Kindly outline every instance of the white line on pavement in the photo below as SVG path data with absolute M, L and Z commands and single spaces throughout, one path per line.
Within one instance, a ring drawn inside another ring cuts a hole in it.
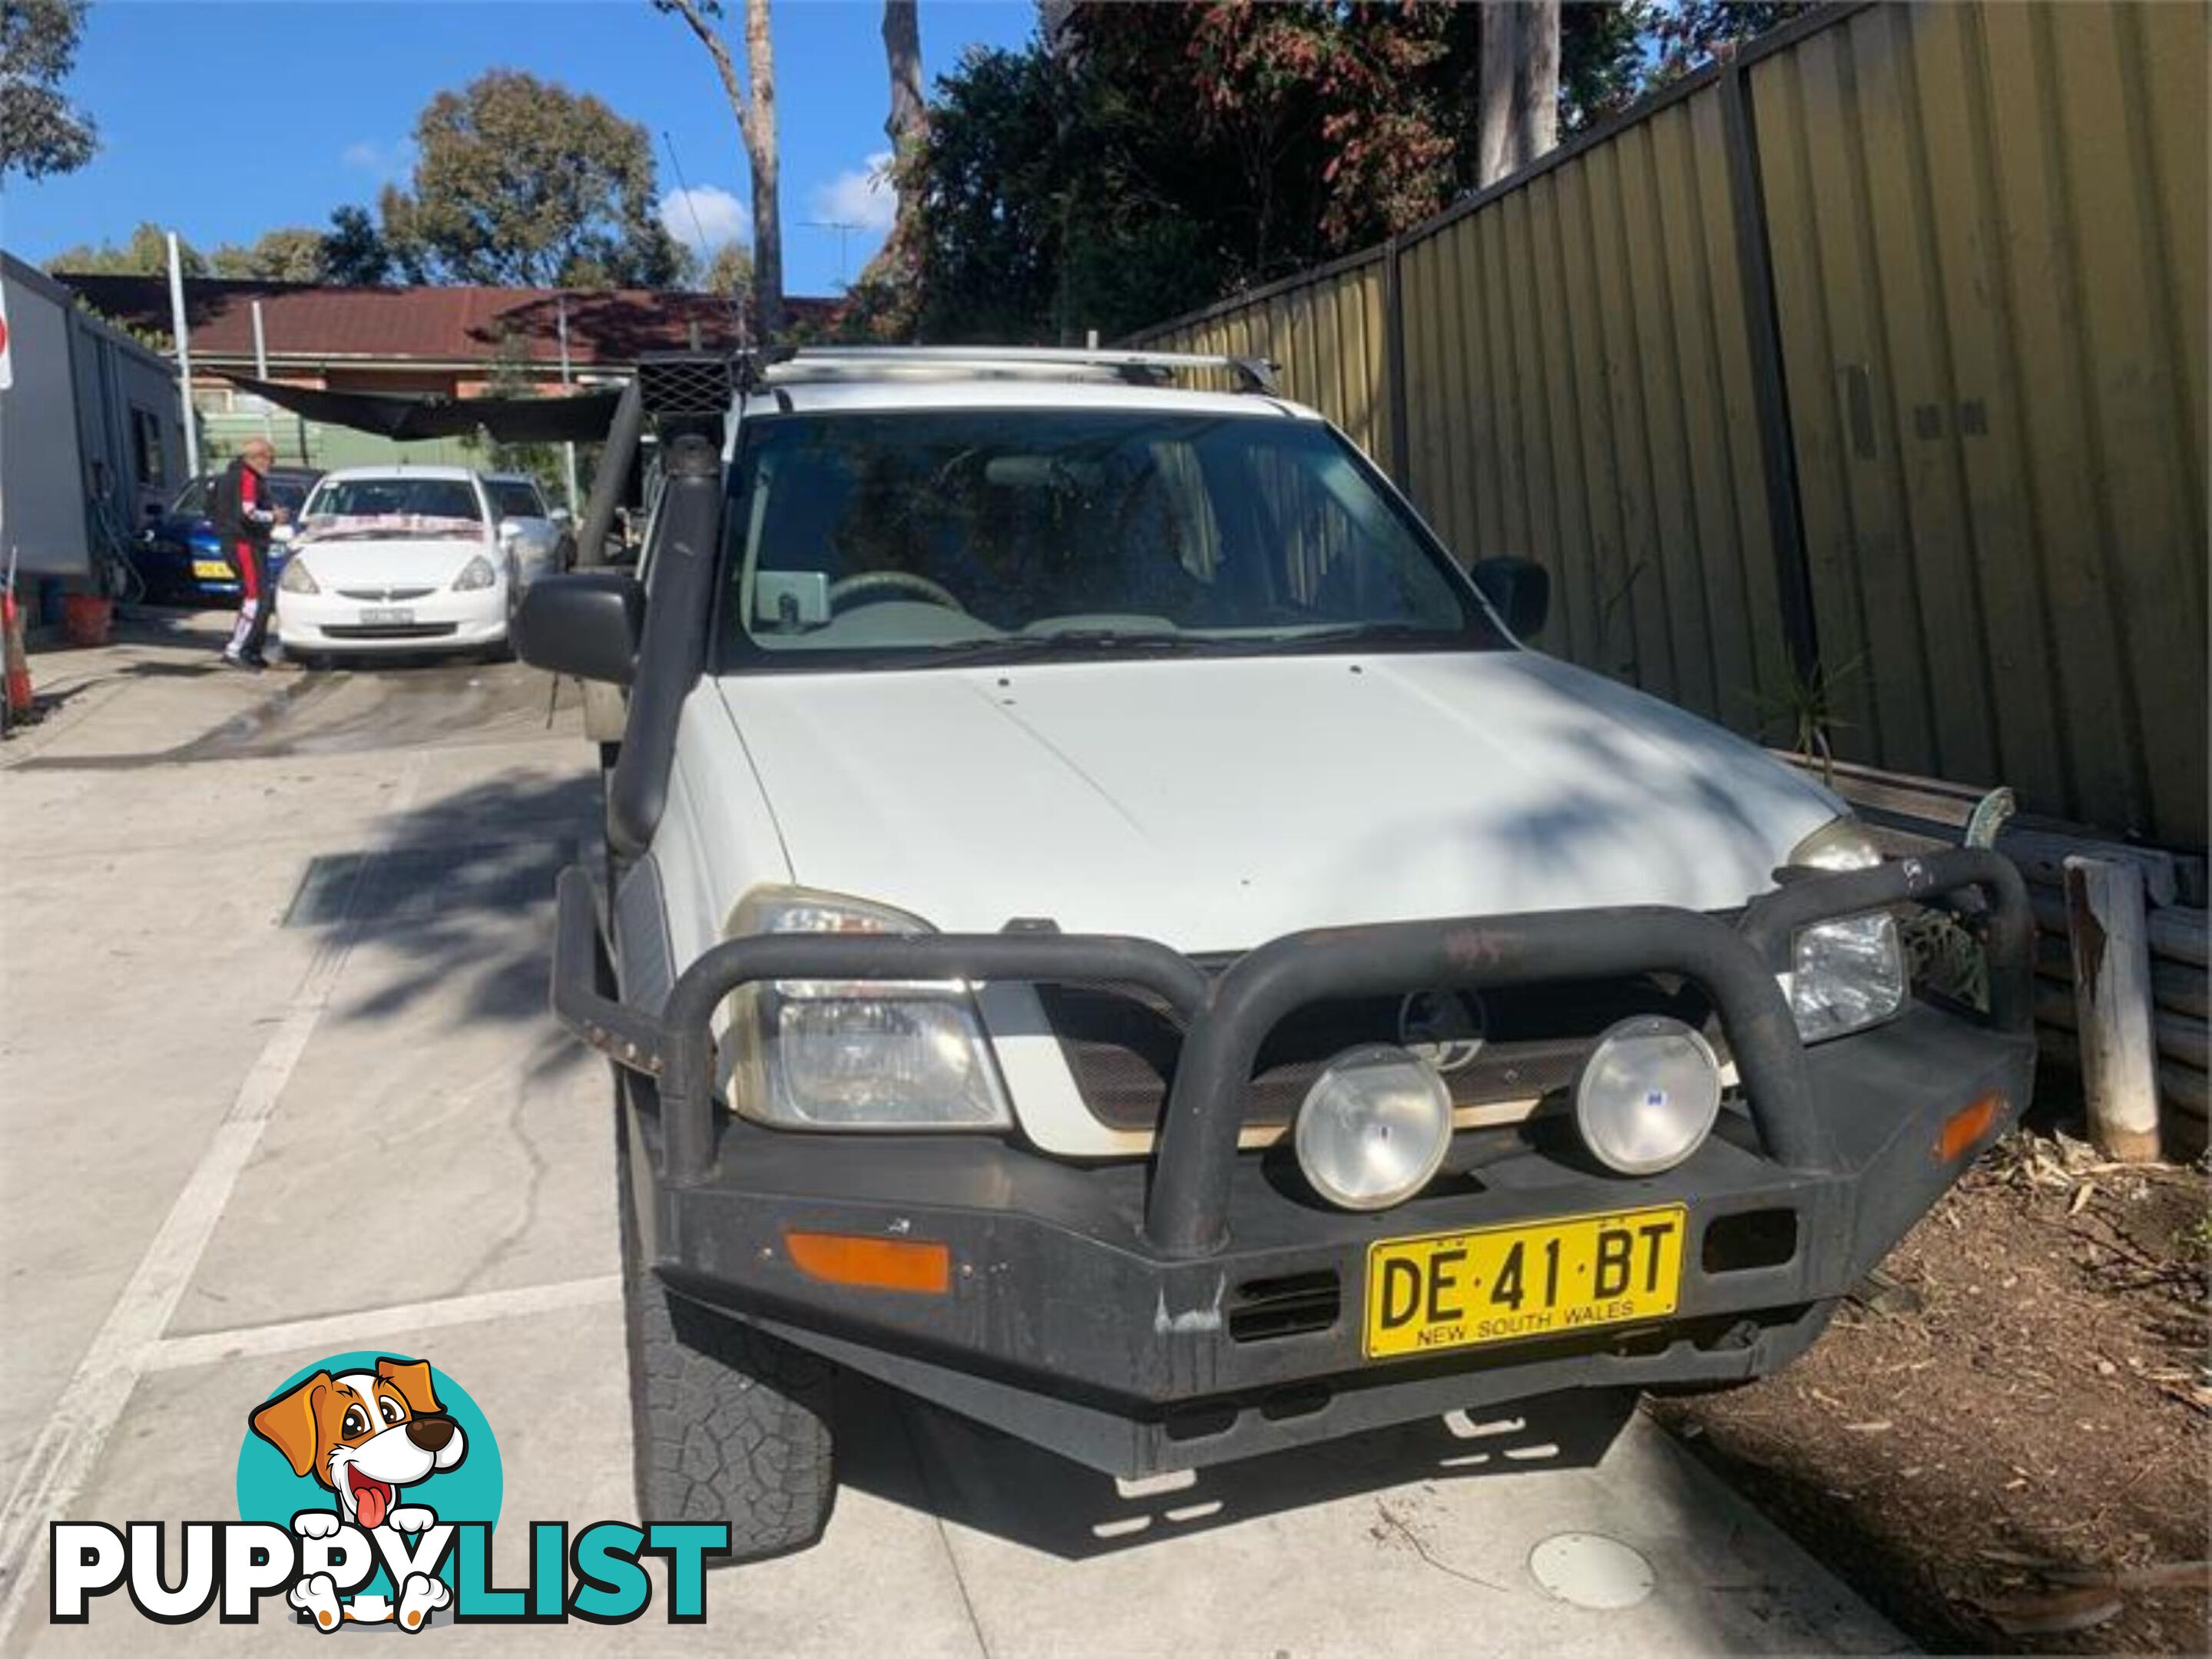
M 279 1024 L 240 1085 L 222 1123 L 43 1426 L 0 1516 L 0 1644 L 5 1644 L 33 1589 L 45 1581 L 35 1563 L 51 1519 L 59 1518 L 84 1485 L 139 1378 L 148 1350 L 161 1337 L 198 1267 L 239 1176 L 252 1157 L 335 988 L 360 931 L 359 896 L 374 856 L 356 866 L 338 925 L 313 956 Z M 410 806 L 423 773 L 425 756 L 411 757 L 391 811 L 395 818 Z
M 235 1358 L 259 1357 L 310 1349 L 325 1352 L 344 1352 L 413 1332 L 614 1303 L 621 1298 L 621 1277 L 612 1275 L 477 1293 L 254 1327 L 165 1339 L 144 1352 L 140 1365 L 147 1372 L 164 1371 Z

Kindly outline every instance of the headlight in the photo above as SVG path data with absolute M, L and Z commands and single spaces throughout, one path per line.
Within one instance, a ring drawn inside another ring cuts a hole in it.
M 1881 854 L 1863 824 L 1847 813 L 1820 827 L 1801 841 L 1786 860 L 1790 866 L 1833 872 L 1872 868 L 1881 863 Z
M 1886 912 L 1872 912 L 1809 927 L 1798 932 L 1793 944 L 1791 970 L 1781 977 L 1802 1041 L 1813 1043 L 1884 1022 L 1901 1008 L 1909 985 L 1895 919 Z M 1882 862 L 1880 850 L 1863 824 L 1845 815 L 1821 827 L 1796 845 L 1788 861 L 1793 866 L 1832 872 L 1872 868 Z
M 497 576 L 495 568 L 489 560 L 480 555 L 471 557 L 452 584 L 453 591 L 467 591 L 489 588 L 496 583 Z
M 1856 1030 L 1892 1018 L 1903 1005 L 1908 986 L 1895 919 L 1887 913 L 1874 911 L 1800 929 L 1794 941 L 1792 969 L 1784 981 L 1800 1037 L 1810 1043 Z
M 319 589 L 302 557 L 295 556 L 286 562 L 278 582 L 279 590 L 298 593 L 308 594 L 319 592 Z
M 1701 1033 L 1680 1021 L 1663 1017 L 1639 1017 L 1620 1021 L 1607 1030 L 1588 1058 L 1576 1086 L 1573 1113 L 1583 1143 L 1602 1164 L 1625 1176 L 1650 1176 L 1674 1168 L 1689 1158 L 1705 1139 L 1717 1117 L 1721 1095 L 1721 1069 L 1714 1052 Z
M 1415 1194 L 1433 1178 L 1450 1143 L 1452 1106 L 1448 1088 L 1437 1071 L 1404 1049 L 1382 1043 L 1352 1048 L 1334 1060 L 1311 1086 L 1300 1109 L 1294 1130 L 1294 1149 L 1301 1170 L 1322 1199 L 1344 1209 L 1365 1212 L 1391 1206 Z
M 1010 1127 L 1012 1115 L 967 986 L 961 981 L 769 981 L 743 988 L 732 997 L 729 1036 L 738 1053 L 732 1100 L 741 1115 L 780 1127 L 893 1130 Z M 927 925 L 903 913 L 857 900 L 788 888 L 757 890 L 738 905 L 729 933 L 808 932 L 927 933 Z

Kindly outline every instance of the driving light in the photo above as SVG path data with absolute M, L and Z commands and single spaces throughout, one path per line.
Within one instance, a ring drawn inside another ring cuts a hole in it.
M 728 1048 L 735 1059 L 730 1089 L 735 1110 L 758 1121 L 779 1127 L 859 1130 L 1000 1129 L 1012 1126 L 1012 1113 L 968 988 L 962 981 L 782 981 L 744 987 L 731 998 Z M 763 888 L 747 896 L 732 915 L 727 933 L 929 933 L 918 918 L 868 902 L 793 888 Z
M 473 556 L 462 569 L 451 586 L 453 591 L 467 591 L 485 589 L 495 586 L 497 577 L 494 566 L 482 556 Z
M 1626 1018 L 1607 1030 L 1589 1057 L 1575 1087 L 1574 1115 L 1582 1140 L 1591 1154 L 1607 1168 L 1626 1176 L 1650 1176 L 1674 1168 L 1689 1158 L 1706 1139 L 1717 1117 L 1722 1091 L 1721 1065 L 1702 1034 L 1677 1019 L 1653 1016 Z
M 296 556 L 286 562 L 278 581 L 280 590 L 296 593 L 311 594 L 320 591 L 302 558 Z
M 1415 1194 L 1433 1178 L 1449 1146 L 1452 1108 L 1449 1090 L 1436 1070 L 1401 1048 L 1377 1043 L 1349 1049 L 1334 1060 L 1310 1087 L 1298 1111 L 1294 1133 L 1296 1159 L 1307 1179 L 1322 1198 L 1343 1209 L 1368 1212 L 1393 1206 Z

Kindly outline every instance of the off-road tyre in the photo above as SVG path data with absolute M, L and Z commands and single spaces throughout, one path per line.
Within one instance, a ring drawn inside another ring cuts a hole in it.
M 831 1414 L 835 1367 L 744 1323 L 670 1294 L 645 1264 L 632 1194 L 625 1127 L 617 1124 L 625 1323 L 632 1407 L 636 1498 L 644 1522 L 728 1522 L 733 1561 L 756 1560 L 803 1548 L 818 1538 L 829 1517 L 836 1490 Z

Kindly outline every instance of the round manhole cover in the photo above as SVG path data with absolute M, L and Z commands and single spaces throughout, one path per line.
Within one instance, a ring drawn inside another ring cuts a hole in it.
M 1609 1537 L 1589 1533 L 1565 1533 L 1544 1540 L 1530 1552 L 1528 1569 L 1541 1588 L 1553 1597 L 1575 1606 L 1595 1610 L 1617 1610 L 1634 1607 L 1647 1598 L 1655 1586 L 1650 1565 L 1636 1550 Z

